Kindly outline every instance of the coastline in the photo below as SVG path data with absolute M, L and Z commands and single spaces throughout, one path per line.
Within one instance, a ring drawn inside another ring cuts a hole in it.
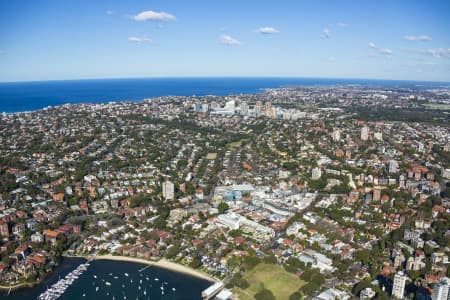
M 0 291 L 3 291 L 11 289 L 11 290 L 15 290 L 25 288 L 31 288 L 35 286 L 40 284 L 50 276 L 55 271 L 54 269 L 51 271 L 46 273 L 41 277 L 32 282 L 25 282 L 14 284 L 16 285 L 7 286 L 0 284 Z M 87 259 L 84 257 L 79 256 L 78 258 L 80 258 Z M 66 257 L 71 257 L 69 256 L 63 256 L 63 258 Z M 57 267 L 59 264 L 56 266 Z
M 168 261 L 169 260 L 163 259 L 156 261 L 151 261 L 144 259 L 139 258 L 122 256 L 107 254 L 108 255 L 96 256 L 92 260 L 104 260 L 123 261 L 144 264 L 154 266 L 176 272 L 185 274 L 202 279 L 212 282 L 217 282 L 218 280 L 207 274 L 203 272 L 196 270 L 190 268 L 183 265 Z
M 8 286 L 0 285 L 0 290 L 14 290 L 22 288 L 30 288 L 41 283 L 42 280 L 39 280 L 34 282 L 28 283 L 29 282 L 20 283 L 10 286 Z
M 0 82 L 0 114 L 3 112 L 9 115 L 39 111 L 49 106 L 56 107 L 68 104 L 105 104 L 111 102 L 139 102 L 145 99 L 152 99 L 169 96 L 181 96 L 185 97 L 214 95 L 219 96 L 230 96 L 244 94 L 262 94 L 266 89 L 297 86 L 303 87 L 308 86 L 328 86 L 352 84 L 382 86 L 411 85 L 415 87 L 422 86 L 434 87 L 447 86 L 449 82 L 424 81 L 352 78 L 300 77 L 270 77 L 238 77 L 216 77 L 158 77 L 128 78 L 53 80 L 34 81 Z
M 106 255 L 92 257 L 80 255 L 68 255 L 63 257 L 68 258 L 79 258 L 97 260 L 126 261 L 125 262 L 139 263 L 147 265 L 154 266 L 178 273 L 182 273 L 191 276 L 212 282 L 217 282 L 217 279 L 201 271 L 195 270 L 185 266 L 177 263 L 171 262 L 165 259 L 161 259 L 158 261 L 152 261 L 140 258 L 130 257 L 115 255 L 108 254 Z M 30 288 L 40 284 L 51 272 L 45 276 L 34 282 L 26 282 L 20 283 L 10 286 L 0 285 L 0 290 L 4 291 L 21 289 L 22 288 Z

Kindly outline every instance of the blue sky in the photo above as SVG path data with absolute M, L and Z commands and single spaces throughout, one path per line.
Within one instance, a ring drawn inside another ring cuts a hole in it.
M 394 1 L 294 0 L 290 1 L 236 0 L 221 1 L 211 0 L 192 1 L 182 0 L 125 0 L 121 1 L 91 0 L 16 0 L 12 1 L 0 0 L 0 81 L 18 81 L 64 79 L 185 76 L 272 76 L 393 79 L 439 81 L 450 81 L 450 1 Z

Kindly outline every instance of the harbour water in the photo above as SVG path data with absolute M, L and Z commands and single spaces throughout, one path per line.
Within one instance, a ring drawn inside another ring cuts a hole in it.
M 9 113 L 16 112 L 37 110 L 49 106 L 54 106 L 69 103 L 102 103 L 112 101 L 139 101 L 143 99 L 170 95 L 183 96 L 223 95 L 258 93 L 267 88 L 273 88 L 285 86 L 302 86 L 348 84 L 360 84 L 382 86 L 401 86 L 419 88 L 438 88 L 442 86 L 449 86 L 449 83 L 440 83 L 380 80 L 309 78 L 143 78 L 141 79 L 108 79 L 53 81 L 0 83 L 0 111 Z
M 93 299 L 97 300 L 142 299 L 167 299 L 188 300 L 201 299 L 201 292 L 211 284 L 210 282 L 187 275 L 156 267 L 136 263 L 104 260 L 90 261 L 90 266 L 72 283 L 58 299 L 65 300 L 74 300 Z M 36 299 L 50 287 L 86 261 L 78 258 L 66 258 L 62 263 L 47 279 L 38 285 L 31 288 L 25 288 L 12 291 L 7 297 L 8 291 L 2 291 L 0 295 L 0 300 L 6 299 L 11 300 Z

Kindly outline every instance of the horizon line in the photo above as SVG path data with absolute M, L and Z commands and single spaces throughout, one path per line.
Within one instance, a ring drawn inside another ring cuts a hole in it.
M 318 79 L 322 80 L 326 79 L 341 80 L 355 80 L 378 81 L 406 82 L 419 83 L 427 83 L 450 84 L 450 81 L 435 81 L 427 80 L 405 79 L 396 79 L 374 78 L 341 77 L 319 77 L 311 76 L 313 77 L 303 76 L 250 76 L 241 75 L 237 76 L 143 76 L 121 77 L 83 78 L 54 79 L 30 80 L 20 80 L 4 81 L 0 81 L 0 84 L 17 83 L 29 83 L 52 82 L 75 81 L 117 80 L 144 79 L 214 79 L 282 79 Z

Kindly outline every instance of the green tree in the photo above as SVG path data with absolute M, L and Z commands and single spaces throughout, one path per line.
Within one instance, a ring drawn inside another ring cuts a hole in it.
M 255 294 L 254 297 L 255 300 L 276 300 L 275 296 L 274 295 L 270 290 L 263 288 L 263 289 Z
M 255 256 L 246 256 L 243 261 L 246 269 L 249 270 L 250 270 L 257 266 L 261 261 L 260 259 Z
M 235 273 L 228 283 L 227 287 L 238 287 L 242 289 L 245 289 L 249 287 L 249 285 L 248 281 L 244 278 L 242 276 L 239 272 L 237 273 Z
M 221 214 L 228 210 L 229 209 L 229 205 L 225 202 L 221 202 L 218 206 L 219 213 Z
M 359 293 L 363 290 L 368 287 L 370 287 L 370 283 L 364 280 L 360 282 L 353 287 L 352 291 L 354 295 L 359 295 Z
M 176 256 L 180 251 L 179 247 L 175 245 L 172 245 L 174 246 L 168 248 L 166 253 L 165 256 L 168 259 L 170 259 Z
M 307 296 L 311 295 L 318 290 L 319 290 L 320 286 L 319 284 L 313 281 L 312 281 L 310 282 L 309 282 L 301 288 L 300 289 L 299 291 L 304 295 Z
M 277 258 L 273 255 L 269 255 L 265 257 L 264 257 L 263 261 L 266 263 L 271 264 L 276 264 L 277 262 Z
M 388 300 L 390 299 L 386 293 L 382 291 L 378 292 L 375 298 L 375 300 Z
M 191 262 L 189 265 L 190 267 L 195 269 L 199 268 L 202 264 L 201 260 L 197 257 L 195 257 Z
M 302 296 L 300 292 L 297 291 L 295 292 L 294 293 L 290 295 L 289 300 L 300 300 Z
M 364 249 L 355 252 L 355 259 L 364 263 L 365 264 L 367 264 L 370 260 L 370 250 Z

